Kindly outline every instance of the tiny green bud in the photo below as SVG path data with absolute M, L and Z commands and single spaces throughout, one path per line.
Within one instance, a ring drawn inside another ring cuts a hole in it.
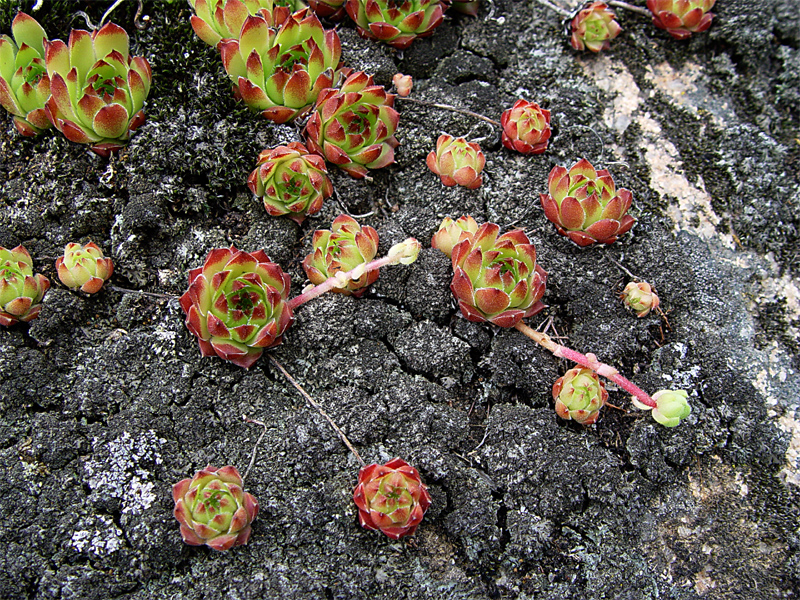
M 674 427 L 678 425 L 682 419 L 686 418 L 691 412 L 691 408 L 688 403 L 688 393 L 683 390 L 660 390 L 652 396 L 657 405 L 652 411 L 653 418 L 659 423 L 667 427 Z M 642 404 L 635 401 L 634 403 L 637 407 L 642 408 Z

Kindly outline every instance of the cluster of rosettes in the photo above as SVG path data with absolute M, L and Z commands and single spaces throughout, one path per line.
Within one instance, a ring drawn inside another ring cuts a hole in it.
M 598 375 L 593 370 L 579 366 L 576 366 L 569 370 L 553 384 L 552 394 L 555 401 L 555 410 L 559 417 L 569 420 L 573 420 L 584 425 L 594 424 L 598 420 L 600 410 L 608 399 L 608 393 Z
M 13 40 L 7 36 L 0 37 L 0 103 L 13 115 L 17 129 L 24 135 L 34 135 L 51 124 L 73 142 L 89 144 L 98 155 L 106 156 L 122 147 L 133 131 L 144 122 L 143 106 L 150 89 L 152 76 L 150 66 L 145 58 L 129 56 L 129 37 L 121 27 L 110 22 L 92 33 L 82 30 L 72 30 L 67 44 L 60 40 L 48 41 L 42 28 L 32 17 L 19 12 L 12 24 Z
M 73 243 L 67 244 L 64 250 L 64 255 L 56 259 L 56 268 L 60 281 L 70 289 L 79 289 L 83 292 L 91 294 L 98 292 L 113 273 L 113 263 L 111 259 L 104 257 L 102 250 L 92 241 L 84 245 Z
M 463 217 L 457 221 L 446 219 L 433 239 L 431 244 L 450 256 L 454 272 L 451 289 L 465 318 L 475 322 L 488 321 L 502 327 L 513 327 L 524 318 L 532 316 L 545 307 L 541 300 L 544 294 L 547 274 L 536 262 L 535 248 L 523 231 L 518 229 L 499 235 L 499 226 L 491 222 L 479 226 L 469 217 Z
M 657 27 L 665 30 L 674 38 L 680 40 L 687 39 L 694 33 L 703 32 L 710 27 L 714 14 L 709 12 L 717 0 L 647 0 L 647 6 L 653 16 L 653 24 Z
M 21 245 L 9 250 L 0 246 L 0 325 L 9 326 L 21 321 L 26 322 L 36 319 L 41 309 L 41 302 L 50 285 L 49 279 L 40 274 L 33 275 L 33 262 L 27 250 Z
M 589 50 L 596 53 L 610 48 L 610 41 L 617 37 L 622 29 L 616 21 L 614 13 L 605 2 L 591 1 L 582 6 L 570 22 L 569 30 L 570 42 L 573 48 L 580 51 Z
M 190 17 L 190 23 L 197 36 L 209 45 L 215 47 L 224 39 L 238 38 L 244 23 L 248 16 L 258 15 L 273 26 L 278 27 L 287 20 L 292 13 L 305 7 L 302 1 L 298 0 L 188 0 L 196 14 Z
M 244 368 L 252 366 L 261 355 L 264 349 L 280 344 L 283 334 L 295 319 L 287 301 L 291 278 L 261 250 L 248 254 L 232 246 L 211 251 L 202 267 L 189 270 L 189 289 L 180 297 L 180 304 L 186 315 L 186 326 L 198 339 L 202 356 L 218 356 Z
M 553 168 L 548 179 L 549 194 L 541 194 L 540 198 L 546 217 L 555 224 L 559 233 L 567 237 L 580 246 L 587 246 L 596 243 L 613 243 L 620 236 L 630 230 L 635 222 L 634 218 L 627 214 L 632 202 L 632 193 L 626 189 L 616 190 L 613 179 L 607 170 L 597 170 L 585 159 L 581 159 L 569 169 L 559 166 Z
M 339 215 L 333 222 L 330 230 L 318 230 L 314 232 L 312 242 L 313 251 L 302 262 L 305 273 L 312 284 L 317 285 L 340 272 L 345 273 L 361 265 L 365 265 L 376 256 L 379 242 L 377 231 L 369 226 L 360 226 L 356 220 L 346 215 Z M 361 296 L 367 287 L 376 281 L 379 275 L 377 270 L 373 270 L 355 279 L 348 281 L 344 287 L 335 288 L 331 291 Z
M 173 486 L 173 497 L 175 504 L 173 513 L 180 524 L 180 529 L 184 542 L 190 545 L 206 545 L 216 550 L 224 551 L 233 547 L 246 544 L 251 534 L 251 524 L 258 514 L 259 505 L 254 496 L 243 491 L 243 481 L 237 469 L 231 466 L 216 468 L 210 465 L 196 473 L 193 478 L 182 480 Z

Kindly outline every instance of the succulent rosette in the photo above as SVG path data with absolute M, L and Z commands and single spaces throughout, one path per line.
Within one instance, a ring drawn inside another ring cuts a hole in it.
M 300 142 L 292 142 L 287 145 L 265 150 L 260 153 L 256 169 L 249 176 L 248 185 L 252 192 L 263 201 L 267 213 L 273 216 L 287 215 L 298 223 L 302 222 L 307 215 L 315 214 L 321 209 L 324 199 L 332 195 L 333 187 L 328 175 L 324 159 L 320 156 L 312 153 Z
M 67 244 L 64 250 L 64 254 L 56 260 L 56 268 L 60 281 L 66 286 L 72 289 L 79 289 L 86 293 L 92 294 L 98 292 L 113 273 L 113 263 L 111 259 L 104 257 L 102 250 L 92 241 L 84 245 L 73 243 Z
M 260 14 L 247 16 L 237 39 L 224 39 L 219 44 L 223 65 L 234 86 L 235 93 L 253 110 L 260 111 L 263 116 L 277 123 L 285 123 L 305 114 L 310 110 L 322 90 L 338 84 L 339 79 L 338 68 L 341 55 L 341 41 L 335 30 L 325 30 L 316 15 L 305 8 L 289 16 L 277 30 L 272 28 L 271 23 Z
M 615 19 L 616 15 L 605 2 L 594 1 L 585 3 L 570 22 L 569 28 L 570 42 L 574 49 L 580 51 L 589 50 L 596 53 L 610 48 L 610 41 L 618 36 L 622 29 Z
M 50 80 L 51 96 L 45 106 L 48 117 L 55 127 L 73 142 L 90 144 L 93 151 L 104 157 L 124 146 L 134 130 L 144 122 L 143 106 L 150 89 L 152 76 L 150 66 L 146 58 L 129 56 L 129 38 L 125 30 L 112 22 L 91 33 L 83 30 L 71 30 L 68 43 L 59 40 L 45 41 L 45 61 Z
M 579 366 L 576 366 L 569 370 L 554 383 L 552 392 L 555 403 L 555 410 L 559 417 L 568 420 L 574 420 L 584 425 L 589 425 L 595 423 L 599 416 L 599 411 L 608 399 L 608 393 L 598 375 L 593 370 Z
M 633 404 L 638 408 L 642 410 L 650 410 L 652 416 L 657 422 L 666 427 L 674 427 L 678 425 L 681 420 L 689 416 L 691 412 L 691 408 L 688 403 L 688 393 L 684 390 L 661 390 L 653 394 L 652 398 L 656 403 L 655 409 L 643 403 L 634 397 L 632 399 Z
M 328 88 L 320 93 L 313 113 L 307 123 L 304 133 L 309 149 L 321 155 L 356 178 L 363 178 L 370 169 L 382 168 L 394 162 L 394 150 L 399 144 L 394 135 L 399 122 L 399 115 L 393 107 L 395 96 L 386 92 L 382 86 L 375 85 L 371 76 L 359 71 L 349 74 L 339 89 Z
M 199 38 L 211 46 L 217 46 L 221 40 L 226 39 L 238 38 L 244 23 L 248 16 L 258 14 L 269 22 L 271 26 L 280 26 L 293 12 L 303 9 L 306 5 L 299 0 L 188 0 L 196 14 L 191 16 L 190 21 L 193 29 Z
M 247 369 L 260 357 L 264 349 L 280 344 L 284 333 L 294 320 L 292 311 L 287 301 L 291 278 L 261 250 L 251 253 L 241 251 L 233 246 L 211 251 L 202 267 L 189 270 L 189 289 L 180 297 L 180 304 L 186 315 L 186 326 L 197 337 L 203 357 L 215 355 Z
M 477 16 L 480 4 L 480 0 L 452 0 L 451 7 L 457 12 L 471 16 Z
M 632 202 L 632 195 L 630 191 L 623 188 L 616 190 L 614 181 L 607 170 L 597 170 L 584 158 L 568 169 L 557 165 L 551 170 L 548 180 L 549 194 L 541 194 L 540 198 L 546 217 L 555 224 L 559 233 L 569 238 L 579 246 L 586 246 L 596 243 L 612 244 L 620 236 L 629 231 L 635 222 L 634 218 L 627 214 Z
M 358 483 L 354 491 L 353 498 L 359 512 L 359 521 L 362 527 L 371 530 L 379 530 L 390 538 L 396 540 L 404 536 L 413 535 L 431 503 L 430 495 L 417 470 L 401 459 L 397 457 L 383 465 L 373 464 L 361 468 L 359 472 Z
M 547 274 L 536 262 L 536 252 L 534 246 L 520 228 L 498 236 L 500 227 L 492 222 L 480 226 L 474 234 L 464 236 L 453 248 L 451 257 L 454 275 L 450 286 L 464 317 L 471 321 L 478 322 L 488 321 L 502 327 L 513 327 L 522 319 L 533 315 L 545 307 L 541 300 L 545 290 Z
M 446 6 L 441 0 L 346 0 L 346 11 L 356 24 L 360 35 L 365 38 L 379 40 L 397 49 L 407 49 L 417 37 L 426 37 L 432 34 L 434 29 L 442 23 Z
M 378 235 L 375 229 L 369 226 L 360 226 L 356 220 L 346 215 L 340 215 L 334 219 L 330 230 L 315 230 L 312 240 L 313 251 L 304 259 L 302 264 L 307 276 L 313 285 L 318 285 L 339 272 L 347 272 L 360 265 L 369 263 L 377 255 Z M 372 284 L 378 277 L 378 269 L 364 274 L 359 278 L 349 281 L 345 287 L 335 288 L 331 291 L 358 296 L 363 294 L 366 287 Z
M 0 246 L 0 325 L 9 326 L 21 321 L 26 322 L 36 319 L 41 309 L 41 300 L 50 286 L 49 280 L 41 274 L 34 275 L 32 269 L 33 261 L 25 248 L 21 245 L 9 250 Z
M 339 21 L 347 15 L 345 7 L 346 0 L 308 0 L 310 8 L 318 15 L 333 21 Z
M 716 0 L 647 0 L 647 6 L 653 16 L 653 24 L 657 27 L 665 30 L 674 38 L 680 40 L 687 39 L 694 33 L 703 32 L 710 27 L 714 14 L 709 12 L 714 5 Z
M 501 119 L 502 132 L 501 137 L 503 145 L 507 148 L 525 154 L 540 154 L 546 150 L 551 136 L 550 119 L 550 111 L 541 108 L 538 104 L 521 99 L 516 101 L 511 108 L 503 112 Z
M 259 504 L 255 497 L 243 490 L 243 481 L 237 469 L 232 466 L 217 468 L 209 465 L 195 474 L 193 478 L 182 480 L 173 486 L 174 515 L 180 524 L 180 529 L 184 542 L 190 545 L 206 545 L 216 550 L 224 551 L 233 547 L 246 544 L 251 534 L 251 524 L 258 514 Z
M 429 153 L 426 160 L 426 164 L 431 171 L 440 177 L 441 182 L 448 187 L 458 185 L 472 189 L 477 189 L 482 183 L 482 177 L 481 172 L 485 164 L 485 157 L 478 144 L 473 142 L 468 142 L 462 137 L 456 138 L 447 134 L 442 134 L 437 141 L 436 150 Z
M 626 307 L 636 312 L 638 318 L 644 317 L 659 306 L 660 300 L 648 282 L 629 282 L 622 292 L 621 297 Z
M 0 104 L 11 114 L 15 125 L 20 134 L 27 136 L 33 136 L 52 126 L 43 107 L 50 96 L 50 80 L 45 65 L 44 41 L 46 37 L 45 31 L 35 19 L 20 11 L 15 17 L 12 23 L 13 39 L 6 35 L 0 36 Z
M 463 216 L 454 221 L 451 217 L 446 217 L 441 223 L 437 232 L 433 235 L 431 243 L 432 247 L 441 251 L 451 258 L 454 246 L 464 239 L 471 239 L 472 235 L 478 230 L 478 223 L 470 216 Z

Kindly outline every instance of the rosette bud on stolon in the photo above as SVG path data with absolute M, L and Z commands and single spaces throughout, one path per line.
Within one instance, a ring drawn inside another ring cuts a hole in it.
M 658 297 L 648 282 L 629 282 L 624 289 L 620 297 L 621 297 L 626 307 L 636 312 L 637 317 L 644 317 L 652 310 L 657 308 L 660 302 Z
M 362 527 L 371 530 L 379 530 L 390 538 L 395 540 L 414 533 L 431 503 L 429 494 L 419 475 L 418 471 L 400 458 L 395 458 L 384 465 L 372 464 L 361 468 L 353 497 L 359 512 L 359 521 Z
M 647 6 L 653 16 L 653 24 L 657 27 L 665 30 L 674 38 L 680 40 L 687 39 L 694 33 L 703 32 L 710 27 L 714 14 L 709 12 L 714 5 L 716 0 L 647 0 Z
M 108 23 L 92 33 L 82 30 L 72 30 L 67 44 L 60 40 L 45 43 L 46 68 L 49 75 L 51 96 L 45 106 L 48 117 L 54 126 L 73 142 L 89 144 L 94 152 L 105 157 L 124 146 L 134 130 L 145 121 L 143 107 L 150 90 L 152 74 L 149 63 L 144 57 L 129 57 L 129 38 L 125 30 L 113 23 Z
M 327 175 L 327 170 L 324 159 L 316 154 L 312 154 L 301 142 L 292 142 L 287 145 L 265 150 L 260 153 L 256 169 L 248 177 L 248 186 L 255 195 L 262 199 L 267 213 L 273 216 L 287 215 L 299 224 L 309 215 L 317 213 L 322 207 L 324 200 L 333 194 L 333 187 Z
M 206 545 L 216 550 L 224 551 L 233 547 L 246 544 L 251 534 L 251 524 L 258 514 L 259 504 L 255 497 L 243 490 L 243 481 L 237 469 L 231 466 L 226 466 L 218 469 L 210 465 L 196 473 L 192 479 L 184 479 L 173 486 L 174 515 L 180 523 L 180 529 L 184 542 L 190 545 Z
M 9 326 L 21 321 L 26 322 L 36 319 L 41 309 L 41 301 L 50 285 L 49 279 L 40 274 L 34 275 L 32 269 L 32 260 L 26 249 L 20 245 L 10 250 L 0 247 L 0 325 Z
M 270 22 L 260 14 L 248 16 L 244 21 L 238 39 L 224 39 L 219 44 L 223 65 L 234 86 L 235 93 L 253 110 L 260 111 L 263 116 L 277 123 L 285 123 L 305 114 L 313 105 L 321 91 L 337 84 L 339 77 L 337 71 L 341 54 L 341 44 L 337 31 L 324 29 L 316 15 L 305 9 L 289 16 L 279 29 L 273 29 Z
M 501 124 L 503 129 L 501 137 L 503 145 L 507 148 L 525 154 L 539 154 L 544 152 L 548 145 L 551 134 L 550 121 L 550 111 L 540 108 L 538 104 L 521 99 L 516 101 L 512 108 L 505 111 L 501 117 Z
M 35 19 L 20 11 L 12 22 L 13 39 L 6 35 L 0 36 L 0 103 L 13 117 L 14 124 L 21 135 L 33 136 L 52 126 L 43 107 L 50 96 L 50 79 L 45 68 L 44 49 L 45 31 Z
M 656 407 L 649 406 L 641 402 L 636 398 L 632 396 L 632 401 L 635 406 L 642 410 L 650 410 L 652 416 L 657 422 L 666 427 L 674 427 L 678 425 L 682 419 L 688 417 L 691 413 L 691 408 L 688 403 L 688 393 L 684 390 L 661 390 L 653 394 L 652 398 L 656 403 Z
M 295 319 L 287 300 L 291 278 L 261 250 L 251 253 L 244 252 L 232 247 L 211 250 L 202 268 L 192 269 L 189 273 L 189 290 L 180 297 L 180 304 L 186 315 L 186 327 L 197 337 L 203 357 L 215 355 L 247 369 L 260 357 L 264 349 L 280 344 L 284 333 Z
M 307 124 L 304 133 L 309 149 L 322 155 L 325 159 L 343 169 L 356 178 L 363 178 L 370 169 L 382 168 L 394 162 L 394 150 L 399 144 L 394 135 L 399 122 L 399 115 L 393 107 L 395 96 L 386 92 L 384 88 L 373 83 L 372 77 L 362 72 L 355 72 L 348 75 L 340 89 L 326 89 L 320 93 L 314 111 Z
M 190 21 L 193 29 L 199 38 L 211 46 L 217 46 L 222 39 L 231 39 L 238 38 L 245 20 L 248 16 L 258 14 L 270 23 L 274 27 L 280 26 L 293 12 L 305 8 L 305 4 L 297 0 L 188 0 L 196 14 L 191 16 Z
M 523 231 L 518 229 L 499 236 L 499 226 L 493 223 L 485 223 L 474 234 L 459 241 L 453 248 L 451 258 L 454 271 L 454 276 L 450 286 L 464 317 L 473 322 L 488 321 L 502 327 L 513 327 L 522 319 L 533 315 L 545 307 L 541 300 L 544 294 L 547 274 L 536 262 L 535 248 Z
M 462 137 L 456 138 L 447 134 L 442 134 L 437 141 L 436 150 L 429 153 L 426 160 L 426 164 L 431 171 L 440 177 L 442 184 L 449 187 L 458 185 L 471 189 L 477 189 L 482 183 L 481 172 L 485 164 L 485 157 L 478 144 L 473 142 L 468 142 Z
M 356 24 L 359 33 L 363 38 L 380 40 L 399 50 L 408 48 L 417 37 L 426 37 L 432 34 L 434 29 L 442 23 L 446 4 L 438 0 L 347 0 L 346 5 L 347 12 Z
M 552 394 L 555 401 L 555 410 L 559 417 L 568 420 L 572 419 L 584 425 L 594 424 L 599 416 L 599 411 L 608 399 L 608 393 L 598 375 L 593 370 L 579 366 L 576 366 L 569 370 L 553 384 Z
M 555 224 L 559 233 L 568 237 L 579 246 L 586 246 L 596 243 L 613 243 L 618 237 L 630 230 L 635 222 L 634 218 L 627 214 L 632 202 L 632 193 L 626 189 L 616 190 L 613 179 L 607 170 L 596 170 L 586 159 L 582 159 L 569 169 L 559 166 L 553 168 L 548 179 L 549 194 L 541 194 L 540 198 L 546 217 Z
M 471 239 L 472 235 L 478 230 L 478 223 L 470 216 L 463 216 L 454 221 L 451 217 L 446 217 L 440 225 L 439 229 L 433 236 L 431 242 L 432 247 L 441 251 L 449 257 L 452 256 L 453 247 L 463 239 Z
M 578 51 L 589 50 L 596 53 L 610 48 L 610 41 L 618 36 L 622 29 L 616 21 L 614 13 L 605 2 L 588 2 L 582 7 L 571 21 L 569 28 L 570 42 L 573 48 Z
M 355 219 L 346 215 L 341 215 L 335 218 L 330 230 L 318 230 L 314 232 L 312 242 L 313 250 L 304 260 L 302 264 L 307 276 L 313 285 L 318 285 L 339 272 L 347 272 L 359 266 L 369 263 L 377 254 L 378 242 L 378 235 L 375 229 L 369 226 L 360 226 Z M 356 279 L 348 281 L 345 287 L 335 288 L 331 291 L 359 296 L 364 293 L 365 288 L 376 281 L 379 275 L 378 270 L 373 270 Z
M 113 263 L 111 259 L 104 257 L 102 250 L 92 241 L 84 245 L 72 243 L 67 244 L 64 250 L 64 254 L 56 260 L 56 267 L 59 279 L 66 286 L 72 289 L 79 289 L 86 293 L 92 294 L 98 292 L 113 273 Z

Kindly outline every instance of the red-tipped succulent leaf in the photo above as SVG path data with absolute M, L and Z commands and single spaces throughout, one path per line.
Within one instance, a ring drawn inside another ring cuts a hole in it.
M 371 530 L 379 530 L 390 538 L 396 540 L 414 534 L 431 502 L 427 487 L 422 482 L 418 471 L 400 458 L 396 458 L 382 465 L 373 464 L 360 468 L 358 483 L 354 491 L 353 498 L 359 513 L 359 521 L 362 527 Z

